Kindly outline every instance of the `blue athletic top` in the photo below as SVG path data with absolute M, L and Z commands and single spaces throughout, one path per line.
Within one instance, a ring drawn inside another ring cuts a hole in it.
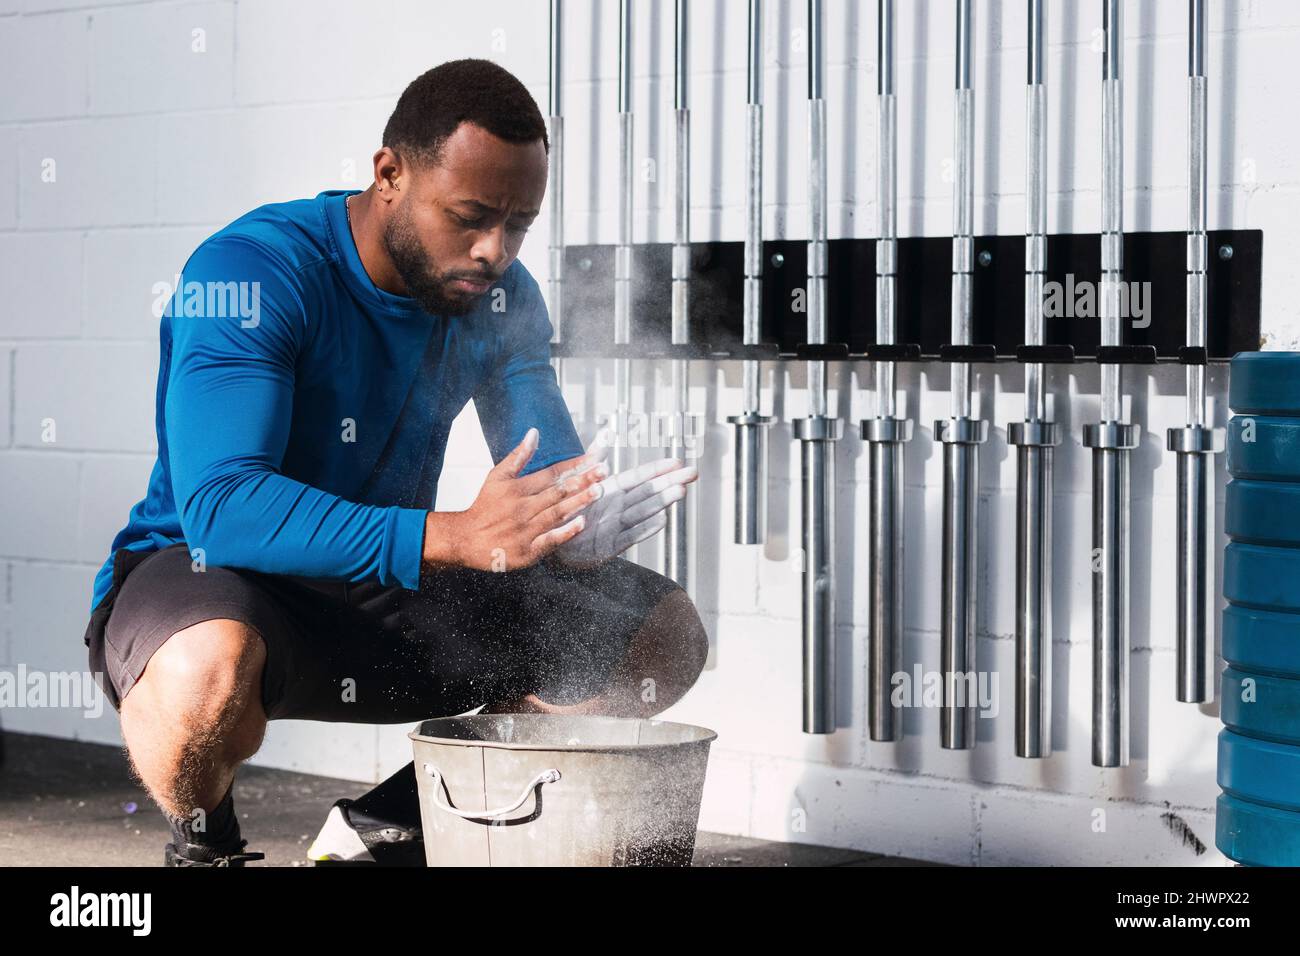
M 450 425 L 472 397 L 493 459 L 499 461 L 536 425 L 540 444 L 524 471 L 530 472 L 583 452 L 548 358 L 552 326 L 537 282 L 518 259 L 464 316 L 430 315 L 415 300 L 377 289 L 364 270 L 347 220 L 343 189 L 308 199 L 261 206 L 204 240 L 186 263 L 161 319 L 156 411 L 158 454 L 144 499 L 135 505 L 95 579 L 91 609 L 97 606 L 110 588 L 116 549 L 149 550 L 183 542 L 207 564 L 311 577 L 378 581 L 411 589 L 419 587 L 425 516 L 434 503 Z

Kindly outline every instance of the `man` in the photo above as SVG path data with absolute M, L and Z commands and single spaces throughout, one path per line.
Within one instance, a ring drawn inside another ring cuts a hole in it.
M 245 853 L 231 797 L 236 767 L 258 749 L 270 718 L 396 723 L 474 710 L 650 716 L 680 699 L 702 670 L 708 639 L 689 598 L 672 581 L 617 556 L 664 526 L 664 510 L 698 474 L 672 458 L 609 477 L 600 440 L 584 454 L 548 361 L 552 329 L 537 283 L 515 256 L 544 198 L 549 145 L 540 111 L 520 81 L 489 61 L 459 59 L 426 72 L 404 91 L 385 129 L 369 188 L 257 208 L 207 239 L 188 260 L 161 325 L 157 412 L 158 456 L 145 498 L 134 507 L 96 580 L 86 636 L 92 666 L 119 715 L 131 767 L 171 823 L 168 865 L 237 865 L 261 855 Z M 450 423 L 472 397 L 495 465 L 468 510 L 431 511 Z M 410 765 L 363 799 L 340 802 L 346 822 L 372 847 L 394 832 L 409 843 L 412 829 L 376 823 L 376 806 L 411 820 L 414 780 Z

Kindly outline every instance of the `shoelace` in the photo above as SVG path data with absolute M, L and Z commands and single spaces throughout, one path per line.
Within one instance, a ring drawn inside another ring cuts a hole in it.
M 241 841 L 237 850 L 227 854 L 223 854 L 211 860 L 193 860 L 181 855 L 173 845 L 172 860 L 176 866 L 204 866 L 229 867 L 239 863 L 265 859 L 265 853 L 253 851 L 244 852 L 243 848 L 247 841 Z
M 222 867 L 229 867 L 238 862 L 244 862 L 256 860 L 261 860 L 265 858 L 264 853 L 258 852 L 242 852 L 220 857 L 211 865 Z

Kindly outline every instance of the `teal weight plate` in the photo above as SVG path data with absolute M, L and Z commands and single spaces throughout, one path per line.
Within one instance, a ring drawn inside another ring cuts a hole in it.
M 1300 747 L 1256 739 L 1225 729 L 1219 733 L 1217 781 L 1220 787 L 1234 796 L 1286 810 L 1300 810 Z
M 1237 478 L 1228 482 L 1225 493 L 1225 510 L 1224 529 L 1226 534 L 1237 541 L 1267 545 L 1300 546 L 1300 483 L 1249 480 Z
M 1229 665 L 1258 673 L 1272 674 L 1300 679 L 1300 614 L 1279 612 L 1229 605 L 1223 610 L 1222 643 L 1222 656 Z
M 1283 416 L 1300 416 L 1300 352 L 1245 352 L 1234 356 L 1230 363 L 1229 406 L 1234 414 L 1249 414 Z
M 1300 680 L 1257 673 L 1229 667 L 1222 674 L 1221 714 L 1223 723 L 1231 730 L 1252 737 L 1293 745 L 1300 745 Z
M 1229 420 L 1227 431 L 1227 468 L 1231 477 L 1272 481 L 1300 481 L 1300 418 L 1288 418 L 1242 415 L 1236 415 Z
M 1221 794 L 1217 799 L 1216 812 L 1216 846 L 1227 857 L 1239 863 L 1254 866 L 1300 866 L 1300 814 L 1261 805 L 1226 794 Z
M 1234 542 L 1225 547 L 1223 573 L 1223 595 L 1231 602 L 1266 610 L 1289 612 L 1300 612 L 1300 549 L 1272 547 Z

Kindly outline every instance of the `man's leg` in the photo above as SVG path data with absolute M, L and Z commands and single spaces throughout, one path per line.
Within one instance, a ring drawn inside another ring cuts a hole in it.
M 483 713 L 524 712 L 579 714 L 644 718 L 653 716 L 680 700 L 702 672 L 708 654 L 708 636 L 696 609 L 685 591 L 675 587 L 660 598 L 630 638 L 627 651 L 615 667 L 611 680 L 601 692 L 585 700 L 571 704 L 549 703 L 534 692 L 514 699 L 491 704 L 484 708 Z M 661 576 L 636 567 L 636 574 Z
M 650 717 L 678 701 L 694 683 L 704 665 L 708 647 L 707 634 L 687 594 L 662 575 L 620 559 L 592 572 L 573 573 L 547 565 L 512 573 L 456 571 L 431 574 L 418 594 L 369 584 L 352 588 L 351 599 L 366 616 L 382 624 L 381 636 L 350 648 L 350 673 L 363 647 L 380 648 L 400 666 L 365 667 L 367 674 L 390 676 L 386 698 L 399 703 L 411 719 L 461 713 L 486 704 L 483 713 L 539 713 Z M 408 763 L 360 798 L 338 800 L 308 853 L 315 860 L 374 861 L 396 865 L 424 865 L 415 763 Z M 441 672 L 446 683 L 422 679 L 420 662 L 435 674 Z M 406 710 L 408 700 L 423 710 Z
M 122 731 L 134 773 L 171 821 L 186 820 L 203 828 L 230 790 L 238 764 L 254 754 L 263 740 L 266 723 L 260 692 L 266 650 L 263 640 L 253 628 L 239 621 L 215 618 L 177 631 L 151 655 L 145 669 L 121 701 L 120 718 Z

